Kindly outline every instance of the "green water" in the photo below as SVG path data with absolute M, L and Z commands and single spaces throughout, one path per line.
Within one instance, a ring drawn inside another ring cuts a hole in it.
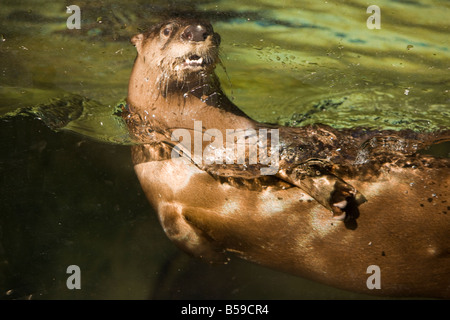
M 1 183 L 0 208 L 0 296 L 4 298 L 84 298 L 88 299 L 119 298 L 290 298 L 368 298 L 363 296 L 337 290 L 239 261 L 220 267 L 205 266 L 179 252 L 165 237 L 154 214 L 142 195 L 131 165 L 128 133 L 117 113 L 117 105 L 126 97 L 128 80 L 136 51 L 129 41 L 130 37 L 157 20 L 162 13 L 177 11 L 197 11 L 212 21 L 215 29 L 222 36 L 221 65 L 216 69 L 224 89 L 245 112 L 260 121 L 292 125 L 302 125 L 321 122 L 339 128 L 360 126 L 389 129 L 436 130 L 449 127 L 450 101 L 450 60 L 449 31 L 450 2 L 436 0 L 376 1 L 381 10 L 381 29 L 367 29 L 369 1 L 167 1 L 78 1 L 81 11 L 81 30 L 69 30 L 66 26 L 66 5 L 73 4 L 65 1 L 2 1 L 0 7 L 0 121 L 2 154 L 0 160 Z M 83 288 L 77 291 L 67 290 L 65 268 L 71 264 L 79 264 L 83 272 Z
M 2 60 L 0 79 L 2 85 L 0 115 L 15 111 L 19 107 L 35 106 L 65 93 L 76 94 L 99 102 L 102 106 L 86 104 L 83 118 L 68 124 L 66 128 L 97 138 L 121 142 L 124 137 L 117 136 L 118 124 L 110 116 L 115 105 L 126 97 L 127 83 L 135 54 L 135 50 L 128 41 L 131 36 L 157 19 L 164 11 L 195 9 L 211 20 L 223 39 L 221 56 L 226 72 L 220 66 L 217 70 L 226 91 L 241 108 L 258 120 L 294 125 L 322 122 L 337 127 L 365 126 L 394 129 L 436 130 L 449 125 L 449 22 L 450 4 L 446 1 L 377 1 L 381 11 L 381 29 L 366 28 L 368 1 L 279 1 L 256 1 L 248 2 L 228 1 L 193 1 L 183 6 L 173 2 L 169 5 L 162 1 L 131 1 L 124 4 L 112 1 L 103 6 L 80 2 L 82 14 L 82 30 L 67 30 L 66 25 L 67 14 L 63 4 L 56 2 L 5 2 L 0 13 L 2 22 L 0 56 Z M 320 102 L 330 99 L 334 102 L 317 112 L 313 112 Z

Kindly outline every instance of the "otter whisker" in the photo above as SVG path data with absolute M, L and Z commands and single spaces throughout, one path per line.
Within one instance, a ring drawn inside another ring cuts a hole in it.
M 234 96 L 233 87 L 231 80 L 224 64 L 221 58 L 219 57 L 217 62 L 222 68 L 225 74 L 230 87 L 230 95 L 231 100 L 234 100 Z

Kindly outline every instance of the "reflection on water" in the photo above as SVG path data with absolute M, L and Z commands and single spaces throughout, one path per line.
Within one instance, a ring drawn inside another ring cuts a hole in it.
M 127 83 L 136 52 L 127 39 L 166 12 L 196 10 L 212 21 L 216 30 L 222 37 L 221 65 L 217 70 L 224 89 L 244 111 L 258 120 L 291 125 L 301 125 L 322 122 L 339 128 L 361 126 L 392 129 L 436 130 L 449 127 L 449 24 L 450 5 L 445 1 L 422 0 L 412 1 L 376 1 L 381 10 L 381 30 L 371 30 L 366 27 L 367 1 L 234 1 L 135 1 L 101 3 L 78 1 L 82 13 L 81 30 L 67 30 L 65 5 L 57 1 L 3 1 L 0 13 L 0 123 L 1 137 L 0 296 L 7 298 L 129 298 L 353 298 L 362 296 L 337 290 L 238 261 L 224 267 L 203 266 L 183 255 L 167 240 L 140 190 L 132 169 L 128 146 L 129 138 L 117 111 L 127 92 Z M 65 268 L 71 264 L 79 264 L 83 271 L 84 287 L 79 293 L 67 292 Z M 217 286 L 197 286 L 200 275 Z

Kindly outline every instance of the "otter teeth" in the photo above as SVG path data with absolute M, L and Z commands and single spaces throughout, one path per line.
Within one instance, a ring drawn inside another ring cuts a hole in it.
M 194 59 L 186 58 L 185 63 L 190 66 L 199 66 L 203 63 L 203 59 L 202 57 L 198 57 L 198 59 L 192 58 Z

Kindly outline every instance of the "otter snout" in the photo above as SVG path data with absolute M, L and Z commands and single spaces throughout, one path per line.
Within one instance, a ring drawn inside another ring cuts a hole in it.
M 208 36 L 212 34 L 212 32 L 210 31 L 204 26 L 200 24 L 196 24 L 198 25 L 190 25 L 185 28 L 182 32 L 181 34 L 181 38 L 186 41 L 192 41 L 199 42 L 204 41 L 206 40 Z

